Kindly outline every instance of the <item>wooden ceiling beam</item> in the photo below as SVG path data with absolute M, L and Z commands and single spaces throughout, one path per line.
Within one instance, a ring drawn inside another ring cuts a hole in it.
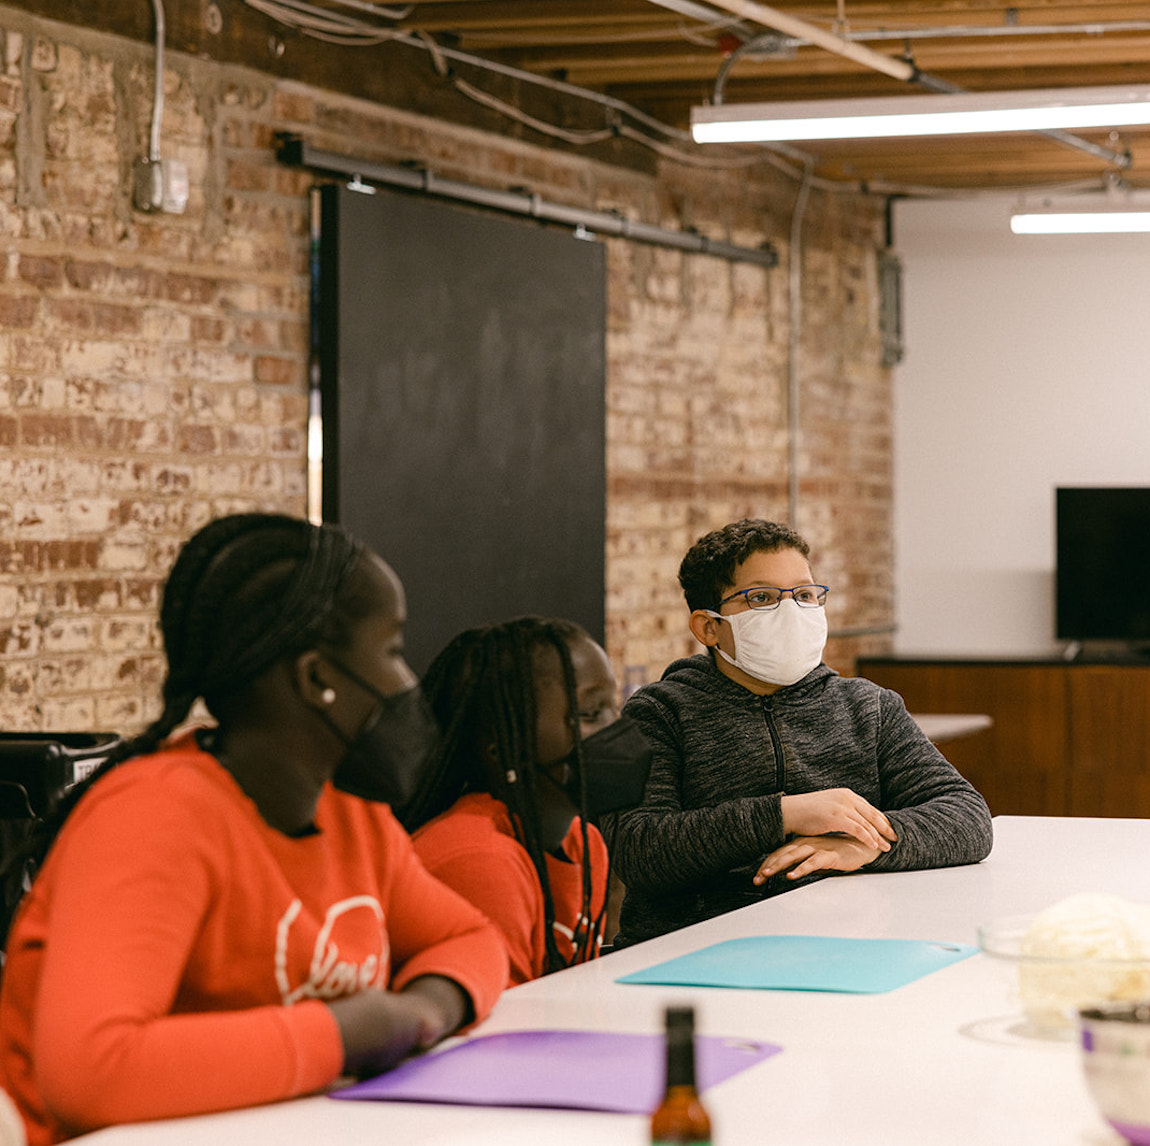
M 949 76 L 960 71 L 969 78 L 994 76 L 992 84 L 979 80 L 971 84 L 972 90 L 994 90 L 996 83 L 1007 89 L 1064 85 L 1066 78 L 1056 82 L 1049 78 L 1056 71 L 1064 78 L 1072 72 L 1079 77 L 1071 84 L 1088 85 L 1099 82 L 1086 75 L 1103 70 L 1128 73 L 1141 66 L 1148 66 L 1141 77 L 1129 73 L 1115 82 L 1150 82 L 1150 33 L 1099 40 L 1086 37 L 1040 42 L 1016 40 L 988 45 L 981 41 L 923 42 L 913 46 L 913 59 L 924 73 Z M 498 54 L 503 61 L 539 74 L 563 74 L 571 83 L 599 86 L 624 83 L 695 82 L 716 77 L 725 57 L 720 52 L 696 45 L 616 45 L 609 55 L 586 46 L 509 51 Z M 860 75 L 867 71 L 857 63 L 817 48 L 801 48 L 793 56 L 767 59 L 746 57 L 731 71 L 728 83 L 764 78 L 778 81 L 793 77 Z M 902 57 L 899 51 L 888 52 L 893 57 Z
M 419 4 L 399 23 L 400 27 L 436 31 L 455 31 L 461 33 L 475 33 L 490 30 L 509 35 L 528 30 L 560 36 L 565 32 L 572 36 L 594 28 L 608 33 L 620 29 L 662 32 L 673 38 L 677 28 L 694 23 L 666 9 L 647 2 L 632 6 L 620 4 L 588 6 L 585 0 L 559 0 L 555 4 L 544 0 L 500 0 L 492 4 L 485 0 L 475 3 L 447 0 L 443 3 Z
M 420 3 L 398 26 L 433 32 L 453 32 L 488 47 L 529 38 L 541 43 L 579 42 L 621 35 L 648 38 L 662 34 L 671 42 L 692 35 L 708 34 L 708 27 L 647 0 L 640 4 L 589 5 L 585 0 L 469 0 L 445 0 L 441 3 Z M 905 31 L 971 27 L 992 32 L 1007 28 L 1059 24 L 1102 27 L 1109 23 L 1150 22 L 1150 2 L 1063 6 L 1053 11 L 1031 5 L 1008 7 L 1000 4 L 971 11 L 956 12 L 953 7 L 919 1 L 907 6 L 846 4 L 847 27 L 857 33 L 876 30 Z M 810 23 L 832 30 L 837 27 L 837 11 L 832 5 L 824 15 L 807 15 Z M 787 11 L 787 4 L 774 5 Z M 797 16 L 801 8 L 790 9 Z

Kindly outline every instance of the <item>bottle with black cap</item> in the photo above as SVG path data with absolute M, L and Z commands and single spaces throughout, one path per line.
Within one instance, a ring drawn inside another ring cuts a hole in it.
M 710 1119 L 698 1096 L 695 1077 L 694 1008 L 687 1006 L 667 1007 L 665 1014 L 666 1042 L 666 1087 L 663 1099 L 651 1117 L 651 1142 L 657 1146 L 690 1143 L 710 1146 L 712 1140 Z

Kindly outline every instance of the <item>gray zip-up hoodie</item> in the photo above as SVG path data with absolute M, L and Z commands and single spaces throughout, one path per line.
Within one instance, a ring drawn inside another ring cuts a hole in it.
M 907 870 L 978 862 L 989 853 L 992 841 L 991 815 L 983 798 L 939 752 L 908 714 L 900 695 L 863 679 L 841 677 L 822 664 L 797 683 L 761 697 L 721 673 L 708 654 L 672 662 L 659 682 L 642 687 L 627 703 L 624 711 L 638 722 L 654 748 L 654 759 L 641 805 L 601 818 L 614 868 L 626 887 L 616 946 L 632 944 L 824 877 L 826 872 L 795 881 L 778 874 L 757 888 L 750 881 L 764 857 L 784 843 L 780 796 L 840 787 L 848 787 L 885 813 L 899 836 L 892 848 L 865 867 L 867 871 Z

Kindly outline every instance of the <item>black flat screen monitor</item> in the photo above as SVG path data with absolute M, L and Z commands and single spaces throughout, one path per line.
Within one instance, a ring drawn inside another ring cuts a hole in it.
M 1056 489 L 1056 638 L 1081 642 L 1098 641 L 1150 645 L 1150 488 L 1071 487 Z

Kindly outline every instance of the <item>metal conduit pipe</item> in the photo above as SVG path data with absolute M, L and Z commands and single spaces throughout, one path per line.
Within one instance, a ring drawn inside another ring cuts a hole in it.
M 1150 20 L 1127 20 L 1123 21 L 1043 25 L 961 26 L 945 26 L 936 28 L 896 29 L 874 29 L 843 32 L 843 38 L 853 41 L 884 41 L 891 40 L 903 42 L 916 39 L 993 38 L 1024 36 L 1069 35 L 1101 35 L 1109 33 L 1150 31 Z
M 1047 129 L 1037 133 L 1064 145 L 1090 154 L 1103 161 L 1123 169 L 1129 168 L 1132 163 L 1132 157 L 1128 152 L 1120 153 L 1084 139 L 1064 130 L 1056 129 Z M 958 94 L 967 90 L 936 77 L 923 73 L 916 78 L 919 84 L 931 91 L 946 94 Z
M 164 96 L 164 66 L 165 18 L 162 0 L 152 0 L 156 30 L 155 41 L 154 98 L 149 147 L 149 159 L 159 162 L 161 155 L 161 130 Z
M 799 452 L 801 428 L 801 338 L 803 323 L 802 292 L 802 225 L 811 187 L 813 161 L 808 161 L 798 188 L 791 219 L 788 270 L 789 327 L 788 340 L 788 521 L 792 529 L 798 530 L 799 502 L 800 493 Z

